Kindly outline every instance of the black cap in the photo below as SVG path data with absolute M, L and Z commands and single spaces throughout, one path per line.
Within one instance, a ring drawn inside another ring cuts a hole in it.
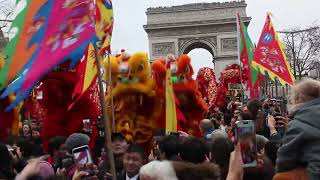
M 111 134 L 111 140 L 112 142 L 116 140 L 121 140 L 119 141 L 126 140 L 123 134 L 122 134 L 118 132 L 115 132 Z

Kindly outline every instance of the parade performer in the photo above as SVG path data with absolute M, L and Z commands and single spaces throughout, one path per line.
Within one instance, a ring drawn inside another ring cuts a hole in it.
M 155 121 L 159 115 L 159 104 L 155 95 L 155 83 L 151 76 L 151 69 L 148 59 L 148 54 L 140 52 L 131 55 L 122 50 L 122 52 L 114 57 L 110 57 L 112 79 L 111 80 L 113 85 L 112 94 L 114 102 L 114 107 L 111 107 L 111 93 L 108 87 L 106 98 L 107 105 L 109 114 L 111 115 L 113 109 L 115 116 L 115 127 L 116 131 L 122 133 L 130 142 L 130 140 L 142 145 L 146 145 L 151 141 L 156 122 Z M 107 60 L 105 60 L 105 74 L 107 79 L 109 72 L 109 65 Z
M 219 107 L 218 101 L 217 101 L 219 96 L 218 95 L 218 86 L 219 84 L 217 83 L 215 74 L 213 69 L 208 67 L 204 67 L 199 69 L 196 79 L 198 86 L 200 93 L 201 91 L 202 96 L 208 105 L 208 108 L 210 112 L 214 112 L 217 110 L 216 107 Z
M 72 99 L 72 95 L 75 86 L 79 78 L 76 72 L 62 68 L 47 75 L 34 90 L 34 96 L 32 97 L 32 101 L 30 109 L 32 113 L 35 117 L 34 118 L 42 120 L 42 124 L 41 135 L 44 141 L 44 145 L 46 146 L 49 139 L 58 135 L 68 137 L 70 134 L 83 131 L 83 119 L 90 119 L 92 124 L 100 114 L 99 109 L 99 101 L 95 98 L 98 94 L 96 88 L 92 87 L 74 104 L 72 108 L 68 110 L 69 106 L 73 103 Z M 91 132 L 88 133 L 91 139 L 90 147 L 91 145 L 93 147 L 97 134 L 96 129 L 93 128 Z
M 152 76 L 156 83 L 156 90 L 155 88 L 156 94 L 156 98 L 157 98 L 161 108 L 159 109 L 160 115 L 158 120 L 157 121 L 157 127 L 160 128 L 165 128 L 166 124 L 165 125 L 166 120 L 165 105 L 166 107 L 165 98 L 165 92 L 166 64 L 166 60 L 162 58 L 155 60 L 152 64 Z M 178 120 L 177 126 L 177 130 L 179 131 L 183 131 L 186 130 L 181 127 L 185 124 L 186 124 L 186 119 L 180 109 L 180 105 L 179 100 L 175 97 L 176 116 L 177 122 Z M 176 83 L 177 79 L 175 73 L 176 75 L 176 58 L 172 55 L 168 55 L 167 59 L 171 58 L 172 60 L 172 66 L 171 73 L 173 74 L 172 79 L 172 83 Z
M 228 88 L 229 84 L 239 84 L 247 81 L 247 77 L 242 77 L 242 81 L 241 80 L 240 70 L 240 66 L 237 64 L 232 64 L 228 66 L 221 72 L 219 79 L 219 82 L 216 81 L 215 74 L 213 69 L 207 67 L 201 68 L 200 69 L 197 75 L 197 83 L 199 87 L 199 89 L 202 95 L 207 102 L 209 106 L 209 111 L 212 112 L 216 112 L 217 108 L 221 108 L 221 107 L 225 106 L 225 99 L 227 95 L 228 91 Z
M 177 68 L 176 73 L 173 73 L 173 76 L 177 76 L 173 86 L 175 94 L 179 102 L 179 106 L 181 111 L 186 119 L 186 123 L 182 127 L 184 131 L 188 133 L 196 136 L 200 136 L 199 126 L 199 122 L 205 117 L 205 113 L 207 112 L 208 108 L 205 102 L 202 97 L 201 93 L 198 89 L 198 86 L 196 82 L 192 77 L 194 73 L 191 63 L 191 58 L 187 55 L 183 54 L 178 57 L 176 63 L 177 61 Z

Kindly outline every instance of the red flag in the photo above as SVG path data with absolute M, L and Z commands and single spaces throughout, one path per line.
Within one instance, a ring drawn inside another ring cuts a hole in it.
M 262 81 L 263 75 L 260 73 L 258 68 L 253 66 L 254 50 L 255 48 L 251 40 L 247 31 L 247 28 L 241 19 L 239 13 L 237 13 L 238 27 L 239 35 L 238 33 L 239 39 L 239 57 L 241 62 L 242 68 L 242 74 L 243 72 L 242 80 L 247 84 L 246 88 L 251 90 L 250 91 L 250 98 L 254 99 L 255 98 L 257 97 L 259 89 L 259 87 Z
M 87 48 L 87 50 L 84 58 L 80 63 L 77 69 L 78 74 L 80 75 L 80 79 L 76 85 L 73 93 L 72 98 L 75 99 L 73 103 L 69 106 L 69 109 L 73 108 L 72 107 L 80 98 L 92 85 L 92 84 L 96 82 L 97 74 L 98 76 L 98 71 L 96 63 L 97 63 L 95 56 L 94 48 L 92 44 L 90 43 Z
M 258 66 L 261 72 L 263 73 L 267 71 L 270 78 L 274 80 L 277 77 L 281 84 L 286 84 L 293 85 L 295 80 L 291 70 L 289 62 L 288 62 L 285 54 L 282 49 L 282 45 L 278 38 L 277 34 L 272 24 L 269 14 L 268 14 L 259 42 L 254 54 L 253 62 L 254 66 Z

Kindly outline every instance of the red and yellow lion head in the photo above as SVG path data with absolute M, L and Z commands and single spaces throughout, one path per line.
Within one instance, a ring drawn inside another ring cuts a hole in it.
M 141 144 L 145 143 L 152 139 L 153 123 L 157 104 L 155 96 L 155 88 L 156 84 L 151 75 L 151 68 L 147 53 L 138 52 L 131 55 L 123 51 L 122 53 L 110 59 L 111 71 L 111 80 L 113 85 L 112 94 L 114 101 L 114 107 L 116 126 L 116 131 L 123 133 L 128 140 L 133 140 L 138 143 Z M 109 73 L 108 68 L 108 61 L 105 61 L 105 65 L 106 79 Z M 106 99 L 109 106 L 110 104 L 110 89 L 108 89 Z M 109 107 L 109 112 L 111 112 L 110 105 Z

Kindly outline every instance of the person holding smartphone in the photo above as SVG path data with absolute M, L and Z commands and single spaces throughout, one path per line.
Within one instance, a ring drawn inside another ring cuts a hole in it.
M 244 120 L 240 121 L 236 121 L 236 131 L 237 143 L 239 143 L 241 148 L 241 155 L 244 165 L 243 167 L 256 167 L 257 165 L 257 149 L 256 140 L 255 123 L 251 120 Z
M 88 176 L 95 176 L 96 172 L 95 169 L 97 168 L 93 163 L 89 146 L 90 137 L 85 134 L 79 133 L 74 133 L 68 137 L 65 143 L 65 144 L 68 154 L 72 156 L 74 161 L 74 164 L 70 167 L 66 173 L 67 177 L 73 176 L 76 171 L 78 173 L 82 171 L 86 173 L 82 173 L 80 174 L 85 174 Z
M 296 110 L 292 112 L 292 120 L 288 123 L 288 127 L 282 139 L 282 145 L 279 149 L 276 164 L 276 168 L 277 172 L 282 172 L 291 171 L 300 167 L 304 167 L 309 180 L 318 180 L 320 176 L 320 123 L 319 119 L 320 115 L 320 82 L 312 79 L 305 79 L 298 83 L 292 88 L 293 90 L 291 95 L 292 99 L 292 107 Z

